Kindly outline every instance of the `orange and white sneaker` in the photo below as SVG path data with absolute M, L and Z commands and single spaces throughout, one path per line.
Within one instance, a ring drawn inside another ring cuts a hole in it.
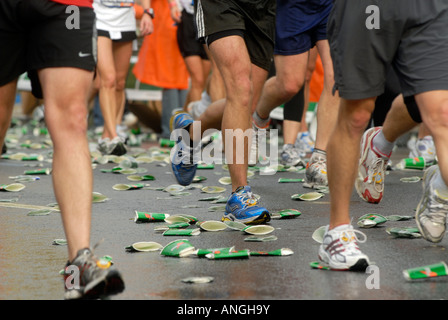
M 364 200 L 370 203 L 379 203 L 383 197 L 385 174 L 387 169 L 387 165 L 390 155 L 383 155 L 379 153 L 379 151 L 374 150 L 372 142 L 373 138 L 381 131 L 381 127 L 375 127 L 367 130 L 363 135 L 361 143 L 361 154 L 358 169 L 358 176 L 355 182 L 355 187 L 359 196 Z

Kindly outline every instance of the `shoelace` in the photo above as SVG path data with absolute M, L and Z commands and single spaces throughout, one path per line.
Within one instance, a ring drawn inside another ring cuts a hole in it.
M 384 174 L 385 160 L 381 158 L 377 158 L 379 159 L 376 159 L 373 165 L 374 166 L 369 167 L 368 174 L 368 178 L 367 183 L 372 184 L 372 182 L 375 189 L 375 190 L 379 192 L 383 192 L 384 187 L 384 183 L 377 183 L 375 176 L 376 176 L 380 175 L 381 179 L 380 182 L 382 182 L 384 178 Z
M 358 230 L 354 229 L 350 230 L 344 231 L 342 231 L 339 236 L 339 239 L 343 246 L 345 251 L 350 252 L 355 252 L 359 251 L 359 248 L 357 247 L 357 243 L 362 243 L 366 242 L 367 238 L 367 236 L 362 232 Z M 358 238 L 357 234 L 363 235 L 363 239 Z
M 251 191 L 242 191 L 244 192 L 236 193 L 237 198 L 240 200 L 243 205 L 243 207 L 244 209 L 248 207 L 249 206 L 253 206 L 257 204 L 257 202 L 256 198 Z
M 443 224 L 445 224 L 446 218 L 446 213 L 439 213 L 441 208 L 444 212 L 448 212 L 448 204 L 444 204 L 439 202 L 435 199 L 434 200 L 434 196 L 431 196 L 431 201 L 429 205 L 428 205 L 430 216 L 430 220 L 436 223 Z

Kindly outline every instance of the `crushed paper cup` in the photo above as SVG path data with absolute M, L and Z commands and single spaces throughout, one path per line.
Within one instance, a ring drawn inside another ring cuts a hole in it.
M 1 184 L 0 187 L 0 191 L 14 192 L 18 192 L 24 189 L 25 187 L 26 186 L 20 183 L 13 183 L 8 185 L 6 184 Z
M 107 201 L 109 199 L 104 195 L 102 194 L 97 192 L 93 192 L 92 195 L 92 202 L 94 203 L 98 203 Z
M 373 213 L 369 213 L 359 217 L 357 224 L 359 227 L 366 228 L 370 228 L 386 222 L 387 220 L 385 217 L 379 214 Z
M 238 221 L 226 220 L 224 221 L 223 221 L 227 226 L 229 228 L 233 230 L 236 230 L 241 231 L 247 227 L 247 225 Z
M 326 270 L 330 270 L 330 267 L 321 263 L 322 262 L 316 261 L 310 263 L 310 267 L 314 269 Z
M 44 216 L 48 215 L 52 212 L 54 212 L 54 210 L 48 209 L 41 209 L 37 210 L 34 210 L 27 213 L 28 216 Z
M 222 177 L 217 181 L 220 183 L 224 185 L 228 185 L 232 184 L 231 177 L 227 176 L 226 177 Z
M 304 182 L 304 179 L 302 178 L 279 178 L 278 181 L 280 183 L 293 183 Z
M 155 180 L 154 176 L 150 175 L 131 175 L 127 176 L 127 179 L 131 181 L 150 181 Z
M 131 252 L 147 252 L 158 251 L 162 249 L 163 247 L 162 245 L 156 242 L 136 242 L 129 246 L 125 247 L 125 250 Z
M 164 232 L 163 233 L 164 236 L 196 236 L 200 234 L 200 229 L 198 228 L 194 228 L 192 229 L 169 229 Z
M 190 226 L 190 223 L 186 222 L 176 222 L 178 223 L 169 224 L 154 228 L 154 231 L 161 232 L 168 231 L 166 230 L 173 229 L 179 229 L 186 228 Z
M 321 226 L 314 231 L 312 235 L 312 239 L 319 243 L 321 243 L 323 242 L 323 238 L 326 230 L 326 226 Z
M 274 231 L 275 230 L 274 227 L 267 225 L 255 225 L 251 226 L 248 226 L 241 231 L 243 231 L 249 234 L 256 235 L 265 235 L 270 233 Z
M 288 256 L 293 254 L 293 252 L 291 249 L 287 248 L 283 248 L 279 249 L 267 252 L 261 251 L 251 251 L 250 254 L 252 256 Z
M 273 235 L 253 235 L 244 238 L 244 241 L 253 242 L 264 242 L 275 241 L 278 239 L 277 236 Z
M 407 269 L 403 271 L 403 276 L 408 280 L 414 280 L 444 276 L 448 276 L 448 268 L 447 264 L 443 261 L 437 263 L 429 265 L 413 268 Z
M 198 175 L 194 177 L 192 181 L 193 183 L 197 183 L 207 180 L 207 178 L 203 176 L 198 176 Z
M 177 192 L 181 192 L 185 190 L 185 187 L 177 184 L 172 184 L 174 185 L 170 185 L 163 189 L 163 191 L 170 193 Z
M 402 228 L 398 227 L 393 227 L 391 228 L 387 228 L 386 231 L 389 235 L 391 235 L 396 238 L 420 238 L 422 237 L 418 228 L 416 227 L 406 227 Z
M 394 215 L 385 216 L 385 218 L 389 221 L 402 221 L 414 219 L 414 216 L 410 216 Z
M 280 211 L 272 213 L 271 216 L 272 219 L 282 219 L 293 218 L 297 217 L 301 215 L 301 213 L 299 210 L 293 209 L 285 209 Z
M 184 239 L 179 239 L 169 243 L 164 247 L 163 248 L 160 254 L 165 256 L 176 257 L 185 257 L 194 254 L 195 250 L 195 249 L 189 241 L 190 240 Z
M 247 249 L 244 250 L 234 251 L 227 252 L 229 253 L 224 252 L 218 253 L 210 253 L 206 255 L 206 258 L 213 260 L 226 259 L 236 259 L 249 258 L 250 256 L 250 251 Z
M 234 246 L 231 247 L 221 248 L 202 249 L 200 249 L 196 250 L 196 255 L 199 257 L 204 257 L 208 254 L 214 253 L 212 254 L 217 254 L 225 252 L 228 253 L 234 251 Z
M 226 188 L 222 187 L 214 186 L 206 186 L 208 187 L 204 187 L 200 190 L 203 191 L 201 192 L 213 194 L 214 193 L 221 193 L 226 191 Z
M 195 223 L 199 220 L 195 217 L 190 215 L 180 214 L 178 215 L 171 215 L 166 218 L 165 219 L 164 221 L 170 224 L 180 222 L 187 222 L 191 224 Z
M 314 201 L 319 199 L 323 197 L 324 195 L 323 193 L 317 192 L 307 192 L 309 193 L 299 194 L 295 194 L 291 196 L 291 199 L 295 200 L 308 201 Z
M 135 215 L 134 222 L 150 222 L 165 221 L 170 215 L 166 213 L 153 213 L 149 212 L 135 211 Z
M 228 225 L 223 222 L 219 221 L 208 220 L 206 221 L 200 221 L 196 222 L 196 226 L 197 225 L 202 229 L 206 231 L 216 232 L 217 231 L 222 231 L 226 229 L 227 229 Z
M 419 182 L 423 179 L 422 178 L 417 176 L 412 176 L 414 177 L 406 177 L 400 178 L 401 183 L 402 182 L 409 183 L 414 183 Z
M 132 190 L 140 189 L 144 187 L 146 185 L 142 184 L 115 184 L 112 188 L 117 191 L 121 191 Z

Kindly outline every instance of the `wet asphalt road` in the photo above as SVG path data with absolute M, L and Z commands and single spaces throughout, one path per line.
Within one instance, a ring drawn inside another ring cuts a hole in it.
M 385 232 L 388 227 L 415 226 L 415 221 L 390 221 L 371 229 L 359 229 L 367 235 L 367 242 L 359 245 L 376 267 L 372 274 L 361 272 L 341 272 L 311 269 L 310 262 L 317 261 L 318 244 L 311 237 L 314 230 L 329 223 L 329 194 L 314 202 L 292 200 L 290 195 L 312 191 L 302 187 L 302 183 L 278 183 L 278 178 L 301 178 L 305 173 L 283 172 L 262 176 L 257 173 L 249 180 L 254 192 L 261 196 L 262 204 L 272 212 L 291 208 L 300 210 L 302 214 L 294 219 L 271 220 L 268 224 L 275 228 L 273 234 L 278 240 L 267 242 L 249 242 L 244 240 L 248 235 L 243 232 L 229 229 L 217 232 L 202 231 L 198 236 L 182 237 L 165 236 L 153 229 L 165 223 L 134 223 L 134 211 L 162 212 L 170 214 L 189 214 L 204 220 L 220 220 L 222 212 L 209 210 L 213 203 L 197 200 L 210 196 L 197 189 L 187 190 L 191 194 L 178 197 L 170 196 L 167 192 L 149 189 L 114 191 L 112 185 L 130 182 L 125 174 L 102 172 L 101 169 L 112 169 L 117 163 L 97 164 L 94 170 L 94 191 L 107 196 L 107 201 L 93 204 L 92 244 L 101 242 L 96 251 L 97 255 L 110 255 L 125 280 L 126 288 L 124 292 L 109 299 L 116 300 L 260 300 L 435 300 L 448 298 L 447 277 L 412 282 L 406 281 L 402 274 L 402 270 L 446 260 L 448 237 L 436 245 L 421 239 L 396 239 Z M 55 202 L 50 175 L 39 175 L 41 180 L 22 183 L 27 187 L 19 192 L 0 192 L 0 275 L 0 300 L 62 300 L 64 287 L 59 272 L 67 261 L 66 247 L 53 245 L 53 240 L 64 238 L 60 217 L 57 211 L 44 216 L 28 216 L 29 211 L 49 206 Z M 357 218 L 366 213 L 413 215 L 421 193 L 421 183 L 403 183 L 399 178 L 424 175 L 422 171 L 389 171 L 386 182 L 384 201 L 377 205 L 364 203 L 354 191 L 351 203 L 353 223 L 356 226 Z M 165 245 L 175 239 L 188 239 L 195 248 L 218 248 L 234 246 L 237 250 L 266 251 L 289 247 L 294 255 L 280 257 L 258 256 L 235 260 L 211 260 L 194 256 L 179 258 L 161 256 L 158 252 L 126 252 L 125 247 L 139 241 L 153 241 Z M 146 182 L 152 187 L 166 187 L 176 182 L 168 166 L 162 160 L 149 163 L 139 163 L 138 167 L 147 169 L 146 173 L 154 176 L 155 180 Z M 15 182 L 8 177 L 22 175 L 32 162 L 0 159 L 0 184 L 9 184 Z M 219 164 L 213 169 L 198 170 L 197 175 L 205 176 L 207 180 L 200 182 L 203 186 L 223 186 L 217 180 L 229 173 Z M 185 283 L 181 280 L 191 276 L 211 276 L 215 281 L 205 284 Z M 41 153 L 47 159 L 52 148 L 37 150 L 22 148 L 8 150 L 12 152 Z M 394 163 L 408 154 L 406 148 L 400 148 L 392 155 Z M 147 150 L 156 143 L 145 143 L 138 149 L 132 149 L 130 153 Z M 230 186 L 224 186 L 227 191 L 221 195 L 229 195 Z M 40 163 L 45 167 L 52 165 L 44 160 Z M 4 202 L 16 198 L 17 202 Z

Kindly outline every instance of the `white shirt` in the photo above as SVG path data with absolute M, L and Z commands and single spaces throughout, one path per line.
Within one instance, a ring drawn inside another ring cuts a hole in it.
M 130 2 L 126 0 L 93 0 L 93 7 L 96 14 L 96 25 L 97 29 L 102 30 L 109 31 L 111 35 L 112 39 L 121 39 L 119 32 L 128 31 L 136 31 L 136 23 L 135 12 L 133 6 L 125 7 L 119 7 L 121 2 Z M 115 5 L 118 7 L 113 7 Z M 116 35 L 114 38 L 114 34 Z

